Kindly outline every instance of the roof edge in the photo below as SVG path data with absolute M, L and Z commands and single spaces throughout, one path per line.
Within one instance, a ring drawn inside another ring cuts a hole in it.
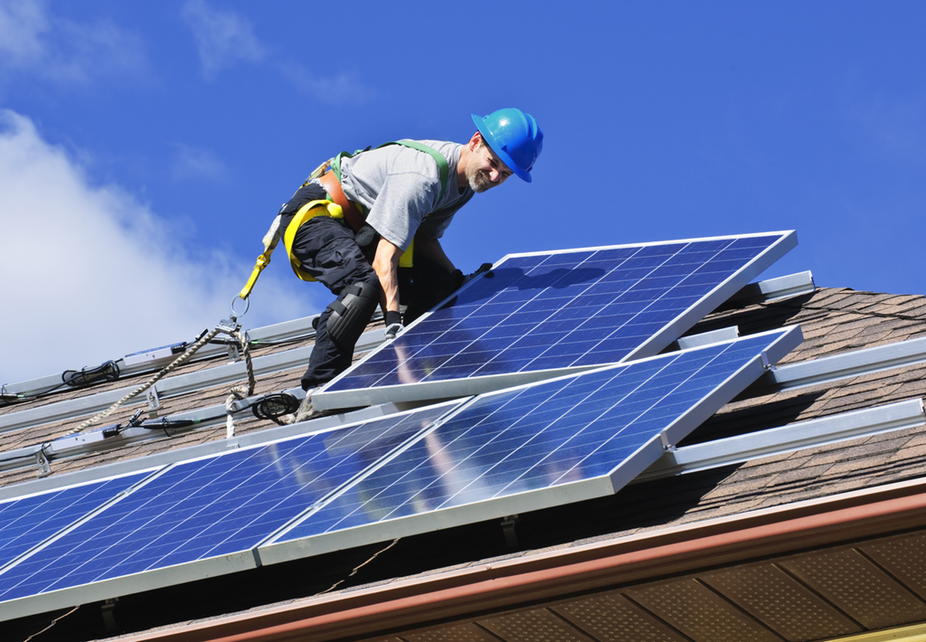
M 121 637 L 122 641 L 138 642 L 283 640 L 335 640 L 346 636 L 375 635 L 390 629 L 418 627 L 434 620 L 461 617 L 474 612 L 508 609 L 536 600 L 550 600 L 583 591 L 608 589 L 715 566 L 741 563 L 762 557 L 871 538 L 926 525 L 926 480 L 914 480 L 727 517 L 512 559 L 315 598 L 308 598 L 276 608 Z

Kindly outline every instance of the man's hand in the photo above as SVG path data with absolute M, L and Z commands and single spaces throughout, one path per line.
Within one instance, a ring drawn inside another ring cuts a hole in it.
M 402 321 L 400 312 L 396 311 L 387 311 L 385 314 L 385 337 L 387 340 L 396 338 L 404 328 Z
M 491 263 L 483 263 L 476 271 L 468 275 L 463 276 L 461 272 L 459 276 L 455 273 L 454 276 L 457 280 L 457 289 L 458 289 L 480 274 L 492 270 L 493 264 Z M 460 273 L 459 269 L 455 272 Z

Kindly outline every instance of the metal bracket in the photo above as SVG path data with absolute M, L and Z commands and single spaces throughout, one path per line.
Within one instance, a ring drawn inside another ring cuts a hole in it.
M 513 515 L 505 518 L 501 521 L 501 524 L 507 545 L 510 550 L 516 550 L 520 548 L 516 531 L 516 526 L 519 519 L 519 515 Z
M 220 331 L 229 334 L 239 331 L 241 328 L 241 324 L 237 322 L 237 318 L 233 316 L 229 319 L 223 319 L 217 324 L 216 328 Z
M 151 419 L 157 418 L 160 405 L 159 397 L 156 386 L 152 386 L 147 392 L 148 416 Z
M 43 477 L 51 473 L 50 467 L 50 463 L 46 455 L 43 444 L 43 447 L 36 452 L 35 455 L 36 462 L 39 468 L 39 475 Z
M 772 369 L 773 365 L 770 361 L 766 351 L 764 350 L 760 352 L 760 356 L 763 368 L 766 372 Z
M 233 313 L 230 318 L 221 320 L 215 327 L 220 331 L 230 336 L 240 331 L 241 326 L 236 317 Z M 235 363 L 241 360 L 241 358 L 238 344 L 230 341 L 227 345 L 227 350 L 229 359 L 229 363 Z
M 101 607 L 102 617 L 107 633 L 114 633 L 118 631 L 116 620 L 113 612 L 118 602 L 118 598 L 114 598 L 112 599 L 108 599 Z
M 664 451 L 669 452 L 675 450 L 675 446 L 669 442 L 667 433 L 664 429 L 659 435 L 660 442 L 662 446 Z

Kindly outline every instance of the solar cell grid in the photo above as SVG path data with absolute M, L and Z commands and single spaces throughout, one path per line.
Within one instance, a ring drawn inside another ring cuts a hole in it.
M 657 435 L 702 404 L 711 405 L 708 414 L 727 401 L 710 395 L 748 363 L 753 364 L 753 378 L 761 371 L 759 354 L 790 331 L 775 332 L 540 383 L 479 397 L 389 462 L 374 471 L 279 538 L 280 543 L 416 515 L 612 475 L 615 470 L 627 468 L 631 477 L 654 461 L 661 452 Z
M 86 522 L 0 575 L 0 600 L 8 600 L 200 560 L 247 551 L 301 513 L 448 410 L 446 405 L 384 418 L 340 429 L 176 464 Z
M 79 520 L 149 474 L 141 473 L 40 494 L 20 499 L 0 503 L 0 568 L 16 558 Z
M 678 337 L 666 334 L 681 315 L 704 301 L 718 287 L 754 264 L 770 247 L 794 236 L 790 232 L 761 235 L 507 257 L 488 275 L 476 279 L 447 304 L 419 320 L 400 337 L 379 349 L 314 396 L 319 408 L 335 407 L 336 399 L 356 398 L 355 391 L 420 384 L 615 363 L 625 358 L 647 343 L 654 353 Z M 699 319 L 694 314 L 685 328 L 675 328 L 678 335 Z M 427 387 L 416 386 L 415 395 Z

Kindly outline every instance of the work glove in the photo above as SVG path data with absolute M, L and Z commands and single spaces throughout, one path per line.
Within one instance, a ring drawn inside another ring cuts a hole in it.
M 387 311 L 385 314 L 385 337 L 387 340 L 396 338 L 404 328 L 401 317 L 401 313 L 397 311 Z
M 373 227 L 369 225 L 365 225 L 355 233 L 355 241 L 359 247 L 364 248 L 376 241 L 379 235 Z
M 461 274 L 462 279 L 458 281 L 457 289 L 458 289 L 482 273 L 490 271 L 493 267 L 492 263 L 483 263 L 476 271 L 470 274 L 464 276 Z M 457 270 L 458 274 L 461 271 Z

